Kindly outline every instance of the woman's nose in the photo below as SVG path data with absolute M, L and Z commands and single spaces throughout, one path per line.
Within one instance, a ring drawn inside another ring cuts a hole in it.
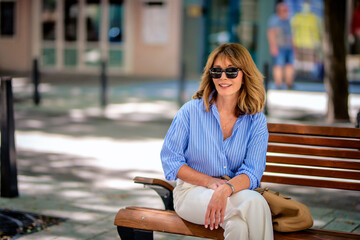
M 223 79 L 226 79 L 227 77 L 225 72 L 223 72 L 225 71 L 221 72 L 221 77 L 219 78 Z

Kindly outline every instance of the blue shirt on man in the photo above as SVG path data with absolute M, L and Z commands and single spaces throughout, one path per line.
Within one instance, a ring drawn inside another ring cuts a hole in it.
M 196 99 L 188 102 L 179 110 L 172 123 L 165 138 L 161 153 L 161 158 L 166 180 L 176 180 L 178 172 L 181 166 L 187 165 L 196 170 L 205 174 L 215 177 L 219 177 L 223 175 L 227 175 L 231 178 L 240 174 L 246 174 L 250 180 L 250 190 L 258 187 L 265 168 L 267 147 L 268 139 L 269 135 L 265 115 L 261 112 L 254 115 L 247 114 L 239 116 L 233 128 L 232 135 L 223 141 L 223 134 L 221 129 L 219 113 L 215 103 L 210 108 L 210 112 L 206 112 L 204 104 L 202 99 Z
M 292 32 L 291 28 L 290 21 L 289 19 L 284 20 L 280 18 L 275 14 L 270 17 L 270 18 L 268 22 L 268 29 L 272 28 L 275 29 L 276 33 L 276 41 L 278 46 L 280 47 L 291 48 L 292 46 Z

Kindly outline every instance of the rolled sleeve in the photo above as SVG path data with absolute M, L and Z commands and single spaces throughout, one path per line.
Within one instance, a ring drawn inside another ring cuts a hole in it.
M 277 17 L 275 16 L 271 16 L 268 22 L 267 27 L 269 29 L 277 27 Z
M 253 116 L 253 120 L 251 125 L 250 136 L 247 149 L 245 158 L 243 163 L 235 175 L 244 174 L 248 176 L 250 180 L 250 184 L 249 189 L 254 189 L 258 187 L 264 172 L 266 163 L 266 156 L 268 141 L 269 134 L 267 128 L 267 124 L 265 116 L 261 113 L 260 113 Z
M 187 165 L 184 155 L 188 145 L 189 133 L 189 128 L 188 119 L 184 110 L 185 109 L 180 109 L 173 121 L 170 127 L 164 140 L 163 146 L 160 155 L 165 177 L 167 180 L 172 181 L 177 179 L 177 174 L 181 166 Z

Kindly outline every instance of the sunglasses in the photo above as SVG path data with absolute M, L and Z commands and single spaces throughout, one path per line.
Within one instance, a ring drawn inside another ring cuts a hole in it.
M 209 73 L 210 71 L 210 76 L 213 78 L 220 78 L 222 74 L 222 72 L 225 72 L 227 78 L 228 78 L 232 79 L 237 77 L 238 76 L 238 72 L 242 69 L 239 68 L 232 67 L 224 69 L 218 68 L 210 68 Z

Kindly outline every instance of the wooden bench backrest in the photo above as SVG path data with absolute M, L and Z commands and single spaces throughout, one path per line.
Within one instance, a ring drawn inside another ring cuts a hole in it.
M 360 191 L 360 129 L 354 128 L 332 127 L 301 125 L 268 123 L 268 129 L 270 134 L 269 139 L 266 168 L 261 182 L 267 182 L 307 186 L 354 190 Z

